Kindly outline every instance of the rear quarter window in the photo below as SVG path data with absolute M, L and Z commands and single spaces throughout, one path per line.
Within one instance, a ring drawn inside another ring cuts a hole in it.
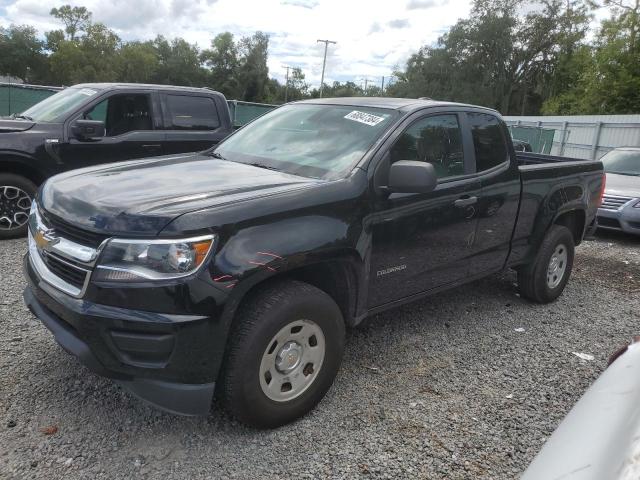
M 481 172 L 502 164 L 508 160 L 508 154 L 506 140 L 503 133 L 503 129 L 498 118 L 490 114 L 478 113 L 467 113 L 468 120 L 471 128 L 476 159 L 476 171 Z
M 220 126 L 220 122 L 216 106 L 214 100 L 208 97 L 168 94 L 166 98 L 170 117 L 170 123 L 169 128 L 177 130 L 214 130 Z

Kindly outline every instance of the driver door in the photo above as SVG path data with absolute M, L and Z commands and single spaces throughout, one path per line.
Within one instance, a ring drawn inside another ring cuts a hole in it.
M 90 139 L 82 139 L 74 138 L 71 134 L 71 128 L 72 120 L 67 127 L 68 135 L 68 142 L 61 144 L 60 155 L 67 168 L 72 169 L 86 166 L 145 157 L 157 156 L 162 154 L 162 144 L 164 140 L 164 132 L 157 128 L 155 117 L 153 96 L 151 92 L 132 92 L 114 94 L 90 106 L 73 119 L 80 118 L 103 121 L 105 125 L 105 137 Z
M 438 176 L 438 183 L 435 189 L 428 193 L 404 194 L 396 193 L 376 195 L 371 220 L 372 246 L 370 268 L 369 309 L 466 279 L 478 220 L 476 203 L 481 191 L 480 181 L 473 177 L 473 148 L 461 127 L 466 120 L 463 114 L 453 112 L 421 116 L 406 126 L 389 147 L 375 174 L 376 181 L 384 185 L 390 163 L 401 160 L 414 160 L 432 163 Z

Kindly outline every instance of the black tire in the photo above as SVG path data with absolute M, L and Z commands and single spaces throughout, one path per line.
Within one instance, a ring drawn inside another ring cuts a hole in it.
M 540 303 L 549 303 L 557 299 L 562 293 L 570 277 L 573 265 L 575 248 L 573 235 L 569 229 L 560 225 L 553 225 L 545 235 L 534 262 L 518 270 L 518 282 L 521 295 L 530 300 Z M 566 247 L 566 262 L 561 277 L 557 278 L 557 284 L 552 287 L 548 283 L 554 279 L 548 280 L 548 271 L 552 257 L 557 248 L 561 249 L 562 246 Z
M 244 423 L 257 428 L 274 428 L 290 422 L 306 414 L 322 399 L 334 381 L 340 366 L 344 348 L 345 329 L 341 311 L 331 297 L 314 286 L 297 281 L 288 280 L 275 283 L 259 290 L 240 306 L 237 319 L 232 329 L 222 371 L 216 390 L 219 398 L 230 413 Z M 260 369 L 262 360 L 275 336 L 291 323 L 302 319 L 314 322 L 321 330 L 324 336 L 325 352 L 323 361 L 314 379 L 297 397 L 287 401 L 274 401 L 266 395 L 261 386 Z
M 28 210 L 26 202 L 21 195 L 18 199 L 8 197 L 13 197 L 19 190 L 28 196 L 29 199 L 28 206 L 34 198 L 38 187 L 28 179 L 20 175 L 12 174 L 0 173 L 0 240 L 5 239 L 22 237 L 26 236 L 28 226 L 27 222 L 22 223 L 25 217 L 22 214 L 25 210 L 28 215 Z M 18 213 L 18 217 L 14 216 Z

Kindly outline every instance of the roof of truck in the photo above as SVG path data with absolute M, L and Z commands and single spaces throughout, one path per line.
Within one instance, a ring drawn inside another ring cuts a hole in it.
M 219 93 L 212 89 L 200 87 L 180 86 L 171 85 L 153 84 L 125 83 L 83 83 L 81 84 L 73 85 L 72 88 L 93 88 L 98 90 L 111 89 L 125 88 L 129 89 L 134 88 L 167 90 L 182 91 L 204 91 L 208 93 Z
M 355 106 L 377 108 L 385 108 L 399 110 L 405 112 L 409 112 L 427 107 L 442 107 L 451 106 L 484 109 L 496 113 L 495 110 L 485 107 L 473 105 L 427 99 L 394 98 L 390 97 L 340 97 L 336 98 L 328 98 L 304 100 L 294 103 L 306 103 L 317 104 L 338 105 Z

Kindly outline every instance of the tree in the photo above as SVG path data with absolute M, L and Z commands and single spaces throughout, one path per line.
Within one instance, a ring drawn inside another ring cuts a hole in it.
M 261 32 L 256 32 L 252 37 L 244 37 L 240 40 L 238 49 L 240 56 L 238 71 L 238 80 L 241 87 L 241 99 L 247 101 L 260 102 L 265 100 L 266 88 L 269 79 L 267 63 L 269 36 Z
M 51 54 L 50 59 L 52 73 L 57 83 L 67 85 L 82 82 L 112 82 L 118 80 L 118 56 L 121 41 L 118 36 L 104 25 L 99 22 L 86 27 L 85 35 L 75 40 L 65 40 L 59 43 L 56 51 Z
M 469 19 L 459 21 L 439 39 L 435 46 L 426 46 L 410 57 L 405 71 L 395 72 L 399 80 L 389 88 L 389 93 L 417 97 L 421 96 L 486 105 L 507 113 L 537 113 L 543 100 L 548 96 L 548 82 L 558 64 L 561 54 L 574 48 L 583 38 L 590 19 L 587 6 L 576 7 L 578 0 L 544 0 L 537 4 L 527 3 L 527 15 L 517 14 L 523 10 L 522 0 L 475 0 Z
M 11 25 L 7 28 L 0 27 L 0 51 L 4 53 L 0 57 L 0 74 L 12 76 L 19 78 L 25 82 L 43 80 L 47 78 L 48 74 L 48 62 L 46 57 L 43 53 L 43 42 L 38 39 L 36 30 L 33 27 L 25 25 Z
M 157 53 L 152 42 L 130 42 L 125 44 L 120 48 L 117 61 L 118 77 L 118 81 L 137 83 L 148 83 L 152 81 L 159 65 Z
M 232 34 L 227 31 L 216 36 L 211 43 L 211 48 L 203 51 L 200 55 L 200 59 L 206 66 L 209 70 L 209 76 L 208 83 L 216 90 L 229 97 L 237 97 L 239 94 L 239 82 L 237 77 L 239 64 L 238 51 L 238 47 L 235 42 Z
M 577 79 L 571 87 L 549 99 L 542 108 L 545 113 L 566 114 L 592 114 L 637 113 L 640 109 L 640 50 L 638 46 L 638 35 L 640 11 L 640 1 L 634 0 L 628 4 L 618 1 L 606 0 L 605 5 L 612 8 L 612 17 L 602 22 L 601 27 L 597 35 L 593 48 L 580 52 Z
M 158 65 L 155 73 L 153 77 L 156 83 L 181 85 L 190 86 L 201 86 L 204 84 L 205 72 L 200 63 L 198 50 L 196 45 L 193 45 L 181 38 L 175 38 L 170 42 L 162 36 L 158 36 L 152 43 L 157 53 Z
M 84 7 L 72 7 L 69 5 L 64 5 L 59 8 L 52 8 L 50 14 L 64 23 L 65 27 L 65 31 L 69 36 L 69 40 L 74 41 L 78 32 L 83 31 L 91 24 L 91 18 L 92 14 Z

